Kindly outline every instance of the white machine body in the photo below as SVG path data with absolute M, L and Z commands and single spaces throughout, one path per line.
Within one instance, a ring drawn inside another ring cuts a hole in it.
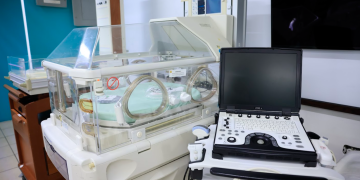
M 313 139 L 311 140 L 315 148 L 318 155 L 318 160 L 321 165 L 327 167 L 331 167 L 332 169 L 335 165 L 336 167 L 336 163 L 333 158 L 333 155 L 330 150 L 325 143 L 320 140 L 317 140 Z
M 205 156 L 203 161 L 189 164 L 189 168 L 192 170 L 204 170 L 203 179 L 228 179 L 224 177 L 214 176 L 209 173 L 209 169 L 214 167 L 228 169 L 249 171 L 271 173 L 275 173 L 293 175 L 301 176 L 322 177 L 331 180 L 344 180 L 344 177 L 333 169 L 321 166 L 319 162 L 316 167 L 304 167 L 304 164 L 299 162 L 272 161 L 265 161 L 260 159 L 256 159 L 233 157 L 228 157 L 224 156 L 222 160 L 212 158 L 212 152 L 214 141 L 216 129 L 216 125 L 209 126 L 210 132 L 209 138 L 197 141 L 194 143 L 201 143 L 206 151 Z
M 161 179 L 180 179 L 185 171 L 189 159 L 188 152 L 186 148 L 188 143 L 194 141 L 195 139 L 191 132 L 191 127 L 198 123 L 206 125 L 213 123 L 213 117 L 207 118 L 171 131 L 166 132 L 139 142 L 128 145 L 100 155 L 82 150 L 81 147 L 82 139 L 80 138 L 78 142 L 75 142 L 68 137 L 74 135 L 73 130 L 69 129 L 69 134 L 59 119 L 49 119 L 42 122 L 41 126 L 43 131 L 45 147 L 48 154 L 57 169 L 64 175 L 68 174 L 70 180 L 90 179 L 97 180 L 105 180 L 134 179 L 138 180 Z M 52 148 L 46 148 L 47 142 Z
M 203 154 L 202 156 L 203 152 L 203 144 L 199 143 L 193 143 L 195 144 L 190 144 L 188 145 L 188 149 L 190 153 L 190 161 L 193 162 L 202 160 Z

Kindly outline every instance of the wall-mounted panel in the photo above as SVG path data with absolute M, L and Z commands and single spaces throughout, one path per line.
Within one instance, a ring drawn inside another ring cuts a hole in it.
M 72 0 L 73 11 L 73 15 L 74 25 L 77 26 L 96 26 L 96 15 L 95 4 L 94 0 Z
M 40 6 L 44 6 L 55 7 L 66 8 L 67 6 L 67 0 L 36 0 L 36 5 Z

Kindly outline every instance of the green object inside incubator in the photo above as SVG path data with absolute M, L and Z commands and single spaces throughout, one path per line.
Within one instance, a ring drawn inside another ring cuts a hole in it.
M 153 82 L 149 82 L 145 83 L 142 83 L 137 86 L 131 95 L 129 101 L 129 111 L 133 114 L 146 114 L 154 112 L 161 105 L 162 101 L 162 95 L 158 85 Z M 115 113 L 114 106 L 117 102 L 103 104 L 98 101 L 97 106 L 98 118 L 101 120 L 116 121 L 116 117 Z M 186 92 L 186 86 L 181 84 L 169 83 L 163 83 L 168 90 L 168 94 L 172 95 L 176 98 L 180 98 L 181 92 Z M 113 90 L 104 90 L 104 96 L 123 96 L 127 88 L 128 87 L 124 87 Z M 192 91 L 192 98 L 196 100 L 201 100 L 201 95 L 199 91 L 193 88 Z M 176 108 L 191 103 L 189 102 L 184 102 L 180 101 L 177 105 L 169 105 L 167 110 Z M 80 96 L 80 99 L 91 99 L 90 93 L 85 93 Z M 130 118 L 126 115 L 124 115 L 126 123 L 133 123 L 136 121 Z

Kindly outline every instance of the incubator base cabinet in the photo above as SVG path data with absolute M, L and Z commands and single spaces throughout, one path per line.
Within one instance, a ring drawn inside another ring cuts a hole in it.
M 54 139 L 50 142 L 45 142 L 50 159 L 56 159 L 54 163 L 61 173 L 68 174 L 69 179 L 106 179 L 111 180 L 134 179 L 144 180 L 155 179 L 161 179 L 172 180 L 181 179 L 184 174 L 188 164 L 189 158 L 186 147 L 186 143 L 196 140 L 189 130 L 198 123 L 189 124 L 175 130 L 169 131 L 157 136 L 149 138 L 145 140 L 99 155 L 89 152 L 80 150 L 77 145 L 64 135 L 60 129 L 62 125 L 54 126 L 50 120 L 42 123 L 43 132 L 50 135 L 46 135 L 46 139 Z M 213 117 L 210 117 L 197 122 L 205 125 L 213 123 Z M 66 145 L 62 146 L 65 141 Z
M 213 114 L 218 111 L 218 65 L 220 48 L 232 46 L 232 16 L 224 15 L 210 15 L 212 16 L 184 17 L 154 20 L 149 23 L 120 26 L 96 27 L 74 29 L 42 64 L 46 70 L 52 111 L 51 117 L 41 123 L 45 147 L 50 159 L 65 179 L 181 179 L 185 172 L 188 162 L 187 144 L 196 140 L 190 130 L 195 124 L 209 125 L 214 122 Z
M 50 160 L 44 149 L 44 145 L 42 141 L 43 138 L 40 124 L 42 120 L 47 119 L 50 113 L 50 106 L 48 94 L 33 95 L 29 95 L 20 90 L 16 90 L 7 85 L 3 85 L 10 92 L 8 93 L 14 131 L 19 160 L 18 166 L 27 180 L 60 180 L 64 179 Z

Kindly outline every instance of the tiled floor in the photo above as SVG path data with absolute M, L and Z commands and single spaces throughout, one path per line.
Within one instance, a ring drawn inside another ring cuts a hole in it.
M 22 179 L 20 169 L 17 167 L 18 163 L 18 155 L 15 138 L 12 121 L 6 121 L 4 122 L 0 122 L 0 180 L 11 180 Z

